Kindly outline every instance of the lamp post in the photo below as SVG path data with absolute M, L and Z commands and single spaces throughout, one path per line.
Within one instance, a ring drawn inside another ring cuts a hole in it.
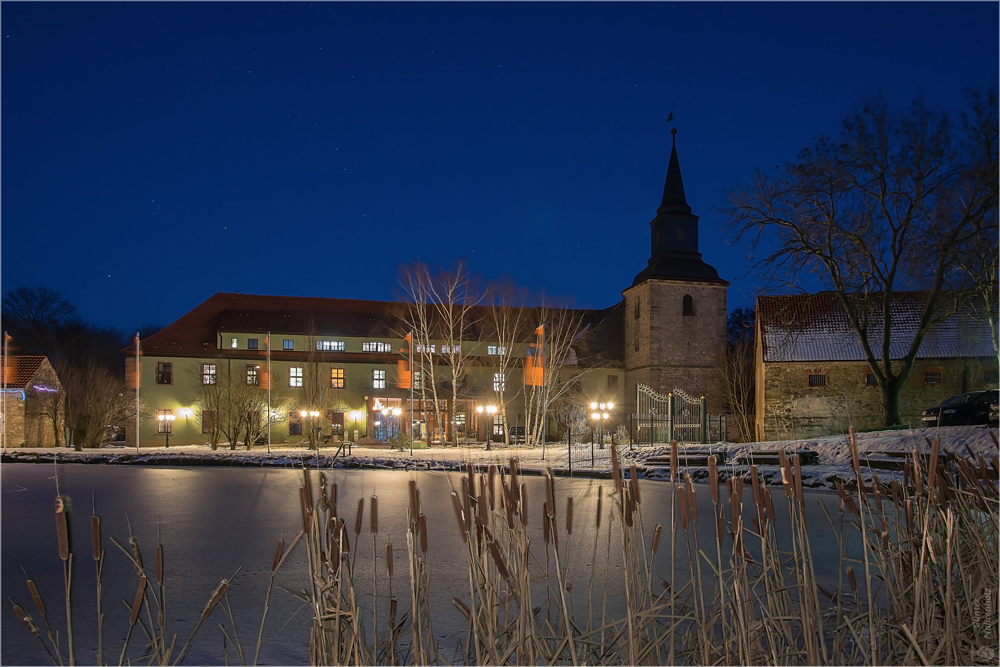
M 300 410 L 300 416 L 304 419 L 308 417 L 309 421 L 309 450 L 317 449 L 314 442 L 313 419 L 319 416 L 320 412 L 313 410 Z
M 348 416 L 350 420 L 354 422 L 356 427 L 357 427 L 362 417 L 363 413 L 360 411 L 350 411 Z M 353 444 L 354 440 L 348 440 L 352 443 L 349 447 L 349 451 L 352 453 Z M 356 441 L 358 429 L 356 428 L 354 430 L 354 438 Z
M 609 411 L 614 409 L 614 402 L 593 402 L 589 405 L 592 411 L 591 417 L 595 424 L 595 429 L 597 429 L 600 435 L 599 448 L 603 449 L 604 445 L 603 438 L 605 425 L 610 416 Z
M 498 410 L 497 405 L 491 405 L 484 406 L 477 406 L 477 413 L 481 415 L 485 412 L 487 414 L 485 431 L 486 437 L 486 451 L 492 451 L 492 434 L 493 416 Z
M 169 438 L 172 428 L 172 424 L 176 417 L 172 414 L 160 414 L 157 418 L 161 423 L 161 427 L 165 434 L 165 447 L 169 449 Z

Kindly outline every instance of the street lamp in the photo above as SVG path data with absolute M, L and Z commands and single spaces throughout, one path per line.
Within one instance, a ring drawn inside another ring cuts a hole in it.
M 491 405 L 483 406 L 481 405 L 477 407 L 477 411 L 481 416 L 484 412 L 488 415 L 487 418 L 485 432 L 487 437 L 486 440 L 486 451 L 492 451 L 492 436 L 493 416 L 498 410 L 497 406 Z
M 161 424 L 161 430 L 163 430 L 165 434 L 165 447 L 169 448 L 169 437 L 172 430 L 172 424 L 176 417 L 172 414 L 161 414 L 157 417 Z
M 318 448 L 314 444 L 314 440 L 313 419 L 321 414 L 317 411 L 301 410 L 300 415 L 304 420 L 307 416 L 309 419 L 309 434 L 310 450 Z

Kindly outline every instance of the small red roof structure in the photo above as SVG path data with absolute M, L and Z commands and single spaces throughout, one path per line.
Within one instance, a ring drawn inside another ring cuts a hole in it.
M 40 355 L 26 355 L 24 356 L 10 356 L 7 361 L 6 384 L 6 389 L 26 389 L 41 367 L 47 357 Z

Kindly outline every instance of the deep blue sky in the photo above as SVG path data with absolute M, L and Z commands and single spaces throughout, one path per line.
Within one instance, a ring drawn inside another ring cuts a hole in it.
M 2 288 L 41 284 L 60 290 L 89 322 L 132 329 L 142 323 L 168 323 L 217 291 L 388 299 L 397 295 L 397 265 L 418 259 L 443 264 L 462 257 L 489 280 L 506 273 L 533 290 L 574 298 L 579 307 L 613 305 L 649 257 L 649 223 L 659 202 L 669 153 L 668 111 L 675 110 L 680 160 L 689 204 L 701 218 L 701 252 L 731 284 L 729 307 L 750 306 L 757 287 L 746 272 L 746 250 L 727 245 L 720 212 L 727 190 L 747 181 L 754 167 L 784 164 L 817 135 L 836 133 L 845 113 L 880 92 L 899 104 L 925 93 L 932 103 L 954 106 L 967 85 L 997 85 L 998 3 L 923 3 L 363 4 L 319 3 L 2 3 Z

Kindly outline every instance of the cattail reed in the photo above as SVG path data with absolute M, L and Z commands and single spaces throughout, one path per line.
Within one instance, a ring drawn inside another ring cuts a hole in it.
M 549 473 L 546 477 L 546 485 L 547 511 L 546 513 L 549 518 L 554 518 L 555 514 L 554 486 L 553 482 L 552 475 Z
M 461 502 L 458 497 L 457 493 L 453 491 L 450 493 L 452 500 L 458 526 L 464 543 L 468 544 L 468 535 Z
M 371 498 L 370 521 L 370 533 L 374 535 L 378 533 L 378 501 L 376 495 L 372 495 Z
M 410 514 L 410 519 L 412 522 L 416 522 L 419 514 L 419 507 L 417 499 L 417 488 L 416 481 L 411 479 L 409 482 L 409 492 Z
M 781 468 L 781 476 L 786 498 L 792 498 L 794 494 L 792 478 L 792 473 L 787 456 L 783 448 L 782 450 L 779 450 L 779 460 Z
M 131 552 L 132 554 L 137 575 L 143 576 L 143 564 L 138 538 L 134 536 L 130 536 L 129 540 Z
M 14 605 L 13 610 L 15 614 L 25 625 L 32 635 L 40 638 L 40 634 L 38 629 L 29 615 L 25 613 L 23 609 L 18 605 Z
M 527 490 L 526 485 L 522 483 L 519 488 L 520 504 L 520 520 L 523 526 L 527 526 L 528 516 Z
M 935 437 L 931 447 L 930 459 L 928 467 L 928 486 L 932 486 L 935 484 L 936 474 L 939 462 L 939 457 L 940 439 Z
M 219 586 L 217 586 L 202 613 L 201 618 L 203 621 L 207 619 L 226 593 L 229 587 L 229 581 L 223 578 L 220 582 Z
M 424 514 L 420 514 L 419 517 L 420 542 L 421 546 L 421 550 L 423 553 L 427 553 L 428 543 L 426 524 L 426 518 Z
M 567 500 L 566 513 L 566 531 L 568 535 L 572 535 L 573 523 L 573 498 L 569 497 Z
M 27 585 L 33 601 L 41 617 L 45 617 L 46 612 L 44 603 L 36 586 L 32 579 L 27 579 Z
M 163 548 L 162 544 L 157 544 L 155 551 L 155 562 L 157 586 L 162 586 L 164 577 L 163 576 L 164 561 L 163 560 Z
M 629 480 L 630 490 L 635 502 L 637 505 L 641 503 L 639 492 L 638 477 L 637 466 L 631 465 L 629 469 L 630 478 Z
M 308 498 L 308 491 L 304 485 L 299 488 L 300 494 L 300 501 L 303 524 L 303 531 L 306 535 L 310 534 L 311 524 L 310 518 L 311 510 Z
M 686 474 L 686 479 L 687 493 L 688 497 L 687 499 L 689 518 L 693 527 L 696 523 L 697 519 L 697 509 L 695 491 L 693 484 L 693 480 L 690 474 Z
M 499 548 L 495 542 L 490 541 L 488 545 L 489 551 L 500 574 L 505 580 L 509 580 L 509 572 Z
M 861 483 L 861 473 L 858 449 L 853 425 L 849 427 L 849 441 L 852 460 L 852 465 L 858 480 L 859 486 Z
M 715 456 L 711 455 L 708 460 L 709 468 L 709 480 L 712 503 L 717 506 L 719 502 L 718 479 L 717 461 Z
M 452 597 L 452 602 L 467 619 L 471 619 L 471 612 L 467 606 L 457 597 Z
M 392 547 L 391 542 L 387 542 L 385 546 L 385 557 L 386 563 L 387 573 L 390 578 L 393 576 L 394 556 Z
M 304 484 L 307 494 L 308 506 L 311 508 L 313 504 L 313 499 L 314 497 L 311 479 L 311 476 L 308 469 L 303 468 Z
M 687 495 L 687 491 L 683 484 L 677 488 L 678 511 L 683 530 L 688 531 Z
M 131 614 L 129 622 L 129 627 L 134 626 L 138 618 L 139 613 L 141 609 L 141 603 L 144 596 L 147 583 L 147 579 L 144 575 L 140 580 L 139 586 L 136 592 L 133 604 L 131 610 Z
M 661 524 L 657 523 L 654 532 L 652 540 L 651 551 L 654 556 L 658 549 L 661 533 Z
M 598 531 L 601 525 L 602 515 L 603 491 L 603 487 L 599 485 L 598 490 L 597 509 L 596 513 L 595 526 Z
M 516 457 L 511 457 L 509 463 L 510 489 L 512 493 L 517 492 L 520 487 L 518 480 L 517 466 L 518 460 Z M 516 498 L 512 498 L 511 501 L 516 501 Z
M 626 494 L 624 508 L 625 514 L 624 519 L 627 526 L 632 528 L 633 524 L 633 516 L 635 507 L 634 502 L 630 494 Z
M 337 504 L 338 488 L 336 483 L 332 483 L 330 493 L 328 501 L 329 503 L 329 510 L 331 515 L 337 515 Z
M 716 529 L 718 546 L 721 547 L 723 540 L 725 528 L 725 505 L 721 505 L 719 508 L 719 514 L 716 518 Z
M 491 464 L 488 469 L 487 478 L 487 484 L 489 500 L 489 509 L 494 510 L 496 506 L 495 499 L 496 466 L 495 464 Z
M 804 504 L 805 504 L 802 486 L 802 476 L 800 458 L 799 454 L 793 455 L 794 473 L 795 497 L 801 509 L 804 509 Z
M 773 522 L 776 518 L 771 494 L 770 489 L 766 488 L 762 488 L 762 494 L 764 498 L 769 519 Z
M 547 544 L 550 538 L 550 525 L 548 507 L 548 500 L 543 503 L 542 523 L 543 535 L 543 541 Z
M 856 578 L 853 568 L 847 567 L 847 572 L 852 591 L 856 599 L 858 596 L 858 590 Z
M 93 559 L 96 561 L 100 560 L 102 554 L 101 541 L 101 534 L 100 517 L 92 514 L 91 521 L 92 553 Z
M 920 466 L 919 455 L 916 449 L 912 451 L 913 466 L 913 477 L 916 495 L 921 497 L 923 494 L 923 481 Z
M 461 480 L 462 489 L 461 498 L 463 506 L 465 521 L 471 523 L 473 516 L 471 510 L 471 494 L 469 478 L 464 476 Z
M 363 519 L 364 505 L 364 499 L 360 498 L 358 503 L 358 507 L 356 516 L 356 520 L 354 528 L 354 534 L 356 538 L 359 536 Z
M 671 447 L 670 454 L 670 481 L 673 482 L 675 481 L 679 461 L 678 452 L 678 445 L 676 440 L 671 440 L 670 447 Z
M 58 550 L 60 558 L 64 561 L 68 560 L 70 551 L 69 544 L 69 540 L 68 521 L 66 504 L 63 497 L 57 497 L 55 503 L 55 515 L 57 534 Z
M 279 539 L 276 548 L 272 562 L 271 567 L 271 574 L 275 573 L 280 563 L 282 555 L 283 555 L 284 541 L 283 539 Z

